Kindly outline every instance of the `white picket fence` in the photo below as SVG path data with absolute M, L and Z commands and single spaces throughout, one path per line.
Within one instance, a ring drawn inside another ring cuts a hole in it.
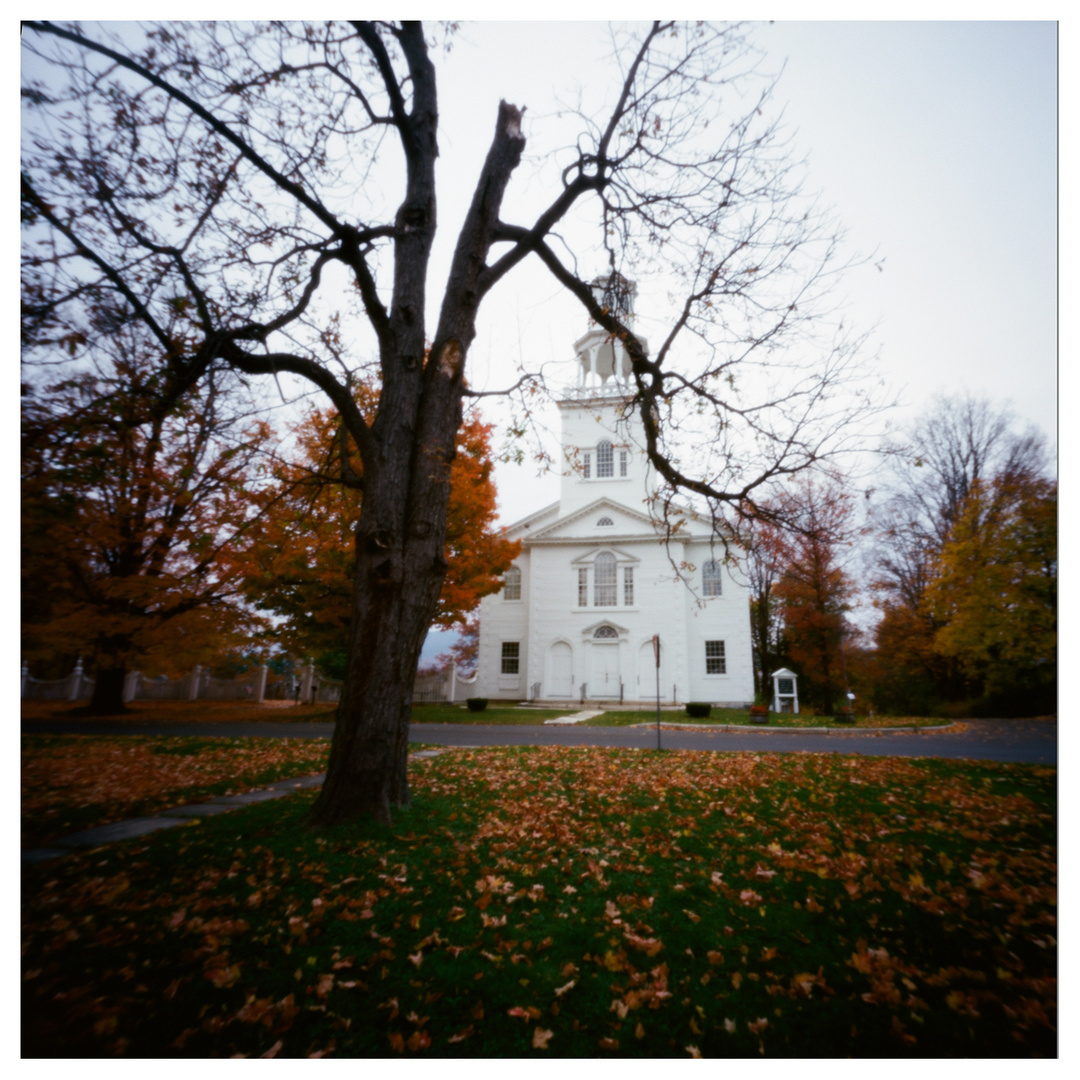
M 216 700 L 261 702 L 266 701 L 294 701 L 308 703 L 338 703 L 343 682 L 324 676 L 308 663 L 293 675 L 270 675 L 268 667 L 263 665 L 232 679 L 219 679 L 210 675 L 209 668 L 196 666 L 192 672 L 175 679 L 164 677 L 150 678 L 134 670 L 126 675 L 122 700 Z M 71 675 L 55 680 L 40 680 L 30 676 L 26 664 L 21 665 L 21 698 L 25 700 L 58 701 L 88 700 L 93 694 L 94 680 L 84 675 L 81 657 Z M 424 703 L 461 701 L 469 696 L 477 678 L 464 679 L 452 664 L 442 671 L 417 675 L 414 687 L 413 702 Z
M 458 673 L 455 664 L 450 664 L 441 671 L 418 674 L 414 682 L 413 703 L 460 702 L 471 696 L 476 683 L 476 674 L 467 679 Z

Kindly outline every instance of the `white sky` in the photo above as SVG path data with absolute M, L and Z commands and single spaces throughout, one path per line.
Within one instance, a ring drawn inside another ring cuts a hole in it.
M 1052 22 L 833 22 L 762 22 L 752 33 L 771 70 L 785 66 L 776 97 L 795 133 L 796 153 L 809 159 L 809 183 L 846 225 L 851 250 L 884 259 L 883 271 L 870 266 L 850 276 L 844 288 L 855 323 L 876 327 L 877 369 L 903 401 L 892 422 L 901 427 L 925 409 L 934 395 L 970 392 L 1012 406 L 1021 422 L 1035 424 L 1057 445 L 1058 27 Z M 440 224 L 449 245 L 486 148 L 499 97 L 527 107 L 526 134 L 539 143 L 556 93 L 567 97 L 578 82 L 586 82 L 604 31 L 599 24 L 488 23 L 464 26 L 441 74 L 442 180 L 451 175 L 458 182 L 440 191 Z M 526 368 L 561 360 L 570 378 L 573 340 L 585 329 L 585 315 L 539 272 L 502 283 L 482 310 L 469 373 L 474 386 L 491 389 L 512 383 L 518 356 Z M 501 518 L 507 524 L 558 498 L 557 478 L 537 476 L 534 466 L 506 464 L 496 468 Z M 509 206 L 523 185 L 532 196 L 525 161 L 510 185 Z M 639 328 L 649 335 L 650 313 L 639 306 Z M 484 413 L 493 420 L 502 414 L 491 399 Z M 442 270 L 432 277 L 433 292 L 442 282 Z M 557 426 L 555 410 L 548 409 L 547 423 Z M 424 654 L 439 651 L 432 639 Z
M 850 249 L 884 259 L 882 272 L 870 266 L 851 275 L 844 287 L 855 324 L 877 329 L 878 370 L 906 404 L 893 419 L 901 425 L 924 408 L 933 394 L 969 391 L 1012 405 L 1021 420 L 1035 424 L 1055 443 L 1057 396 L 1057 28 L 1054 23 L 894 22 L 790 22 L 755 26 L 753 38 L 774 70 L 786 64 L 777 97 L 795 134 L 796 152 L 809 160 L 809 183 L 847 226 Z M 499 97 L 528 107 L 526 129 L 532 145 L 542 143 L 556 93 L 569 98 L 576 83 L 585 82 L 605 39 L 601 24 L 485 23 L 464 26 L 441 71 L 440 227 L 449 246 L 490 136 Z M 517 357 L 527 367 L 564 360 L 569 378 L 572 342 L 585 328 L 584 312 L 558 298 L 552 280 L 528 271 L 501 284 L 481 310 L 480 331 L 471 356 L 472 385 L 490 390 L 513 382 Z M 497 471 L 503 521 L 513 521 L 558 496 L 555 478 L 536 479 L 534 467 L 506 465 Z M 525 161 L 511 183 L 509 207 L 543 195 Z M 639 305 L 639 325 L 648 337 L 653 314 Z M 437 295 L 445 271 L 439 268 L 430 282 Z M 490 401 L 484 412 L 496 419 L 499 407 Z

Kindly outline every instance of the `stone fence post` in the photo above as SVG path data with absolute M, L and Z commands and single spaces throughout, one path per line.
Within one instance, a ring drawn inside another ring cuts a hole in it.
M 257 669 L 257 675 L 255 687 L 255 702 L 262 703 L 264 699 L 268 673 L 268 665 L 260 665 Z
M 67 696 L 67 700 L 72 701 L 78 700 L 77 699 L 83 674 L 82 660 L 81 655 L 77 660 L 75 668 L 69 679 L 69 686 Z
M 197 700 L 199 694 L 202 669 L 201 665 L 195 665 L 192 673 L 189 677 L 188 700 Z
M 136 671 L 129 671 L 126 675 L 122 695 L 122 699 L 124 703 L 128 703 L 133 700 L 136 694 L 140 672 Z
M 300 702 L 305 703 L 309 701 L 311 695 L 311 691 L 314 675 L 314 667 L 312 663 L 308 663 L 300 668 Z

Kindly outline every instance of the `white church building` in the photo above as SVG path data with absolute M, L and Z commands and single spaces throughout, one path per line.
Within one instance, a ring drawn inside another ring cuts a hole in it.
M 575 345 L 577 382 L 557 402 L 561 417 L 562 470 L 559 500 L 508 527 L 509 537 L 523 540 L 523 551 L 505 576 L 502 590 L 481 600 L 479 650 L 474 696 L 512 700 L 656 701 L 658 682 L 653 637 L 660 639 L 659 696 L 664 703 L 692 701 L 744 705 L 754 700 L 748 593 L 736 563 L 730 560 L 708 521 L 688 513 L 683 527 L 666 541 L 652 509 L 658 481 L 646 458 L 640 416 L 628 410 L 630 359 L 596 324 Z M 617 304 L 629 320 L 634 286 L 618 277 L 621 295 L 612 296 L 611 279 L 602 278 L 592 286 L 607 304 Z

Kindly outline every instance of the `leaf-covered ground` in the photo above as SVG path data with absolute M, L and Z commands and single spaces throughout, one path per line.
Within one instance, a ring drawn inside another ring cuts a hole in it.
M 185 803 L 243 791 L 291 777 L 325 770 L 329 739 L 201 738 L 139 736 L 23 735 L 22 740 L 22 847 L 44 846 L 52 839 L 84 829 L 156 812 Z
M 844 756 L 506 748 L 448 753 L 413 766 L 414 805 L 391 826 L 348 826 L 316 837 L 302 827 L 312 793 L 303 793 L 23 872 L 23 1054 L 163 1056 L 911 1056 L 1049 1056 L 1056 1050 L 1056 771 L 1037 766 Z

